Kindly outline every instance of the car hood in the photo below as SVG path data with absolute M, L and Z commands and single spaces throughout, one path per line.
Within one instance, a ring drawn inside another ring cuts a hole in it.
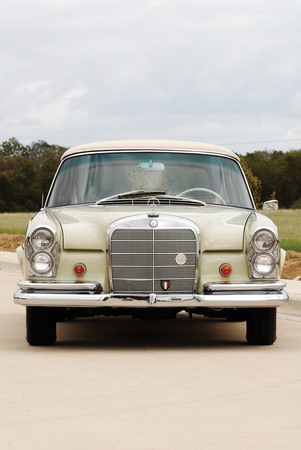
M 106 229 L 114 222 L 122 218 L 126 218 L 139 215 L 146 215 L 150 212 L 149 208 L 124 206 L 120 205 L 116 206 L 80 205 L 80 206 L 56 208 L 51 208 L 51 212 L 61 224 L 63 237 L 63 248 L 67 250 L 99 250 L 106 251 L 108 246 Z M 201 246 L 201 251 L 211 250 L 210 251 L 243 250 L 243 242 L 244 230 L 249 217 L 253 211 L 236 208 L 207 205 L 203 207 L 197 206 L 184 206 L 178 207 L 160 206 L 158 213 L 160 218 L 160 214 L 174 216 L 192 221 L 200 230 Z

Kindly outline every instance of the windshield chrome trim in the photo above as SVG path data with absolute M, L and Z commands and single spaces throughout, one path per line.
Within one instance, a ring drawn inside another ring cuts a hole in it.
M 154 153 L 167 153 L 182 154 L 185 150 L 185 154 L 198 155 L 204 155 L 214 157 L 220 157 L 229 159 L 235 162 L 238 166 L 243 177 L 249 196 L 252 205 L 254 210 L 256 210 L 256 205 L 244 172 L 239 162 L 236 158 L 231 155 L 221 153 L 217 152 L 213 152 L 198 150 L 193 151 L 190 149 L 167 149 L 161 148 L 163 149 L 155 148 L 156 149 L 148 148 L 123 148 L 119 150 L 117 149 L 99 149 L 84 151 L 77 153 L 73 153 L 67 156 L 63 159 L 61 161 L 54 176 L 45 201 L 44 204 L 43 209 L 48 208 L 55 208 L 59 206 L 54 206 L 48 207 L 48 203 L 51 193 L 59 172 L 61 166 L 64 162 L 70 158 L 78 157 L 96 153 L 105 154 L 114 154 L 127 153 L 130 151 L 134 153 L 149 153 L 150 151 Z M 241 206 L 236 206 L 240 208 L 252 209 L 247 207 Z M 74 206 L 78 204 L 73 205 L 61 205 L 58 207 L 67 206 Z M 224 205 L 230 207 L 233 205 Z M 94 202 L 86 202 L 89 203 L 96 203 Z M 85 202 L 80 204 L 86 204 Z
M 79 152 L 75 152 L 65 156 L 62 160 L 63 161 L 71 157 L 88 154 L 93 154 L 97 152 L 104 153 L 128 153 L 129 151 L 134 152 L 142 152 L 146 153 L 150 152 L 159 153 L 165 152 L 174 153 L 182 153 L 184 152 L 188 154 L 205 154 L 213 156 L 220 156 L 229 158 L 238 161 L 237 157 L 231 155 L 226 153 L 216 151 L 202 150 L 198 149 L 192 150 L 194 149 L 188 149 L 184 147 L 182 148 L 162 148 L 158 147 L 154 148 L 150 147 L 135 147 L 137 148 L 129 147 L 123 147 L 119 149 L 117 148 L 104 148 L 102 149 L 98 148 L 86 150 L 83 150 Z

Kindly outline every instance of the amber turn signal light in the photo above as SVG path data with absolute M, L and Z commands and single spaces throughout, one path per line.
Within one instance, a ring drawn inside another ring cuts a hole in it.
M 227 264 L 222 264 L 219 269 L 221 275 L 227 277 L 231 274 L 232 270 L 232 269 L 231 265 Z
M 84 264 L 78 263 L 80 264 L 76 264 L 73 269 L 75 275 L 78 276 L 83 276 L 86 272 L 86 266 Z

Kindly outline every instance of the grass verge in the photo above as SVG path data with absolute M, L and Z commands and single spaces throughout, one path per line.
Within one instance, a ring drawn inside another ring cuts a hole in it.
M 277 225 L 282 249 L 298 252 L 301 252 L 301 210 L 279 210 L 278 212 L 272 213 L 263 213 L 268 217 Z
M 289 251 L 301 252 L 301 240 L 293 239 L 281 239 L 281 246 L 284 250 Z
M 287 251 L 286 258 L 282 274 L 282 278 L 287 279 L 294 279 L 299 276 L 301 276 L 301 252 L 289 251 Z
M 0 234 L 13 234 L 11 235 L 25 234 L 28 222 L 36 213 L 0 213 Z
M 0 234 L 0 251 L 7 251 L 12 252 L 16 251 L 17 247 L 23 244 L 25 240 L 25 235 L 21 234 Z

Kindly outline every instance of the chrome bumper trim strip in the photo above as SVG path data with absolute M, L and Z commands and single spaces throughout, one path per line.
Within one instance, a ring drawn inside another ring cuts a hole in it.
M 288 296 L 286 292 L 282 290 L 243 291 L 222 293 L 213 293 L 181 295 L 166 295 L 146 294 L 124 295 L 108 293 L 104 294 L 93 292 L 87 293 L 53 292 L 47 291 L 46 293 L 40 292 L 25 292 L 20 289 L 14 295 L 15 303 L 27 306 L 79 307 L 127 307 L 131 308 L 152 307 L 181 307 L 185 308 L 190 307 L 234 308 L 239 307 L 243 308 L 256 307 L 275 307 L 280 306 L 288 301 Z
M 87 282 L 65 281 L 36 281 L 22 280 L 18 282 L 18 284 L 22 291 L 27 291 L 34 292 L 39 291 L 43 292 L 48 291 L 61 291 L 62 293 L 66 291 L 73 291 L 77 292 L 82 291 L 101 291 L 101 285 L 96 282 Z
M 243 291 L 272 290 L 272 291 L 284 289 L 286 285 L 285 281 L 281 280 L 277 281 L 251 281 L 243 283 L 236 282 L 214 283 L 208 283 L 204 284 L 204 290 L 213 292 L 218 291 Z

